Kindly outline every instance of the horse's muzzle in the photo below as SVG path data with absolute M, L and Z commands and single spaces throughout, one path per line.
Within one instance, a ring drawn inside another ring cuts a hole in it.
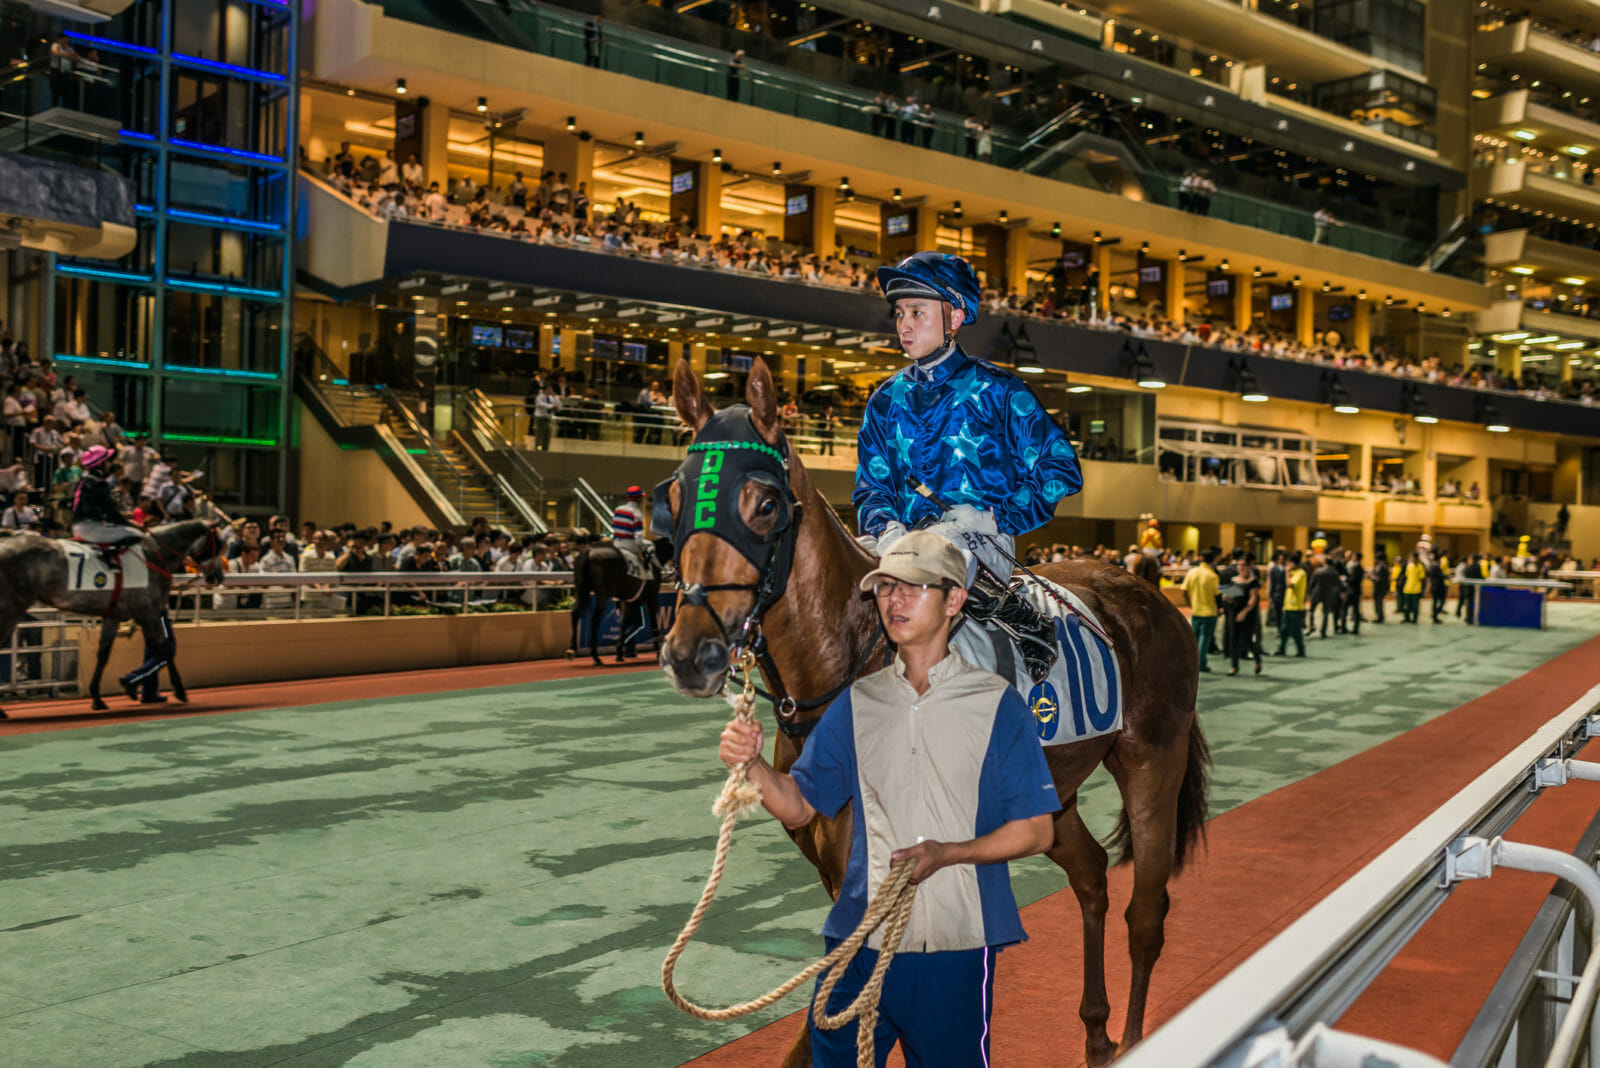
M 712 696 L 721 691 L 729 664 L 729 652 L 726 643 L 718 638 L 708 638 L 693 644 L 687 652 L 680 649 L 680 643 L 674 642 L 670 634 L 663 646 L 660 657 L 664 670 L 672 680 L 677 691 L 686 696 L 702 698 Z

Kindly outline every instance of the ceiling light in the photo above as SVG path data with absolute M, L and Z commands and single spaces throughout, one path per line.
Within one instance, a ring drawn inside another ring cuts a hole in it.
M 1588 155 L 1590 150 L 1586 147 L 1577 145 L 1568 145 L 1564 150 L 1569 154 L 1576 157 L 1582 157 Z
M 566 130 L 569 132 L 573 132 L 576 128 L 576 123 L 575 116 L 568 116 L 566 120 Z
M 644 135 L 642 131 L 636 131 L 634 137 L 634 143 L 635 147 L 643 147 L 645 140 Z
M 488 110 L 487 98 L 483 96 L 479 96 L 477 99 L 476 110 L 481 113 Z
M 1140 251 L 1141 255 L 1148 255 L 1150 250 L 1148 242 L 1145 241 L 1141 243 L 1139 251 Z M 1059 223 L 1055 225 L 1059 228 Z
M 1524 276 L 1535 274 L 1535 269 L 1527 266 L 1518 265 L 1506 268 L 1512 273 Z
M 398 95 L 405 95 L 407 92 L 407 84 L 405 78 L 397 78 L 395 82 L 395 93 Z
M 1553 345 L 1552 348 L 1559 350 L 1570 350 L 1584 347 L 1585 341 L 1569 341 Z
M 778 176 L 781 172 L 781 161 L 774 161 L 772 165 L 772 170 L 771 172 L 773 176 Z
M 901 201 L 902 197 L 902 193 L 900 187 L 894 187 L 892 195 L 892 199 L 897 202 Z
M 723 157 L 720 148 L 714 148 L 712 158 L 713 162 L 719 164 L 723 161 Z
M 1544 344 L 1561 340 L 1560 335 L 1549 334 L 1532 337 L 1528 337 L 1524 342 L 1525 345 L 1533 345 Z
M 1077 384 L 1066 387 L 1066 392 L 1072 394 L 1083 394 L 1091 391 L 1092 387 L 1087 385 Z
M 1228 259 L 1224 257 L 1219 266 L 1220 270 L 1225 271 L 1229 270 L 1230 264 Z
M 1537 138 L 1537 134 L 1532 131 L 1523 129 L 1519 129 L 1512 132 L 1512 136 L 1517 139 L 1526 142 L 1532 141 Z
M 1569 276 L 1559 279 L 1564 284 L 1575 286 L 1581 286 L 1586 284 L 1586 279 L 1574 276 Z

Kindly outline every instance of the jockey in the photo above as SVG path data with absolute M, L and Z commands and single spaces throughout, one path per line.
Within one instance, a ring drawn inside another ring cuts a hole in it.
M 644 496 L 643 489 L 637 485 L 630 485 L 625 492 L 625 501 L 614 510 L 612 518 L 612 538 L 614 546 L 625 554 L 646 573 L 650 572 L 653 563 L 650 544 L 644 537 L 645 520 L 642 503 Z
M 142 541 L 143 533 L 122 514 L 115 501 L 108 473 L 113 451 L 104 445 L 95 445 L 86 450 L 81 457 L 83 472 L 74 494 L 72 532 L 77 540 L 101 546 L 107 565 L 115 566 L 116 558 L 122 548 Z
M 911 528 L 922 525 L 957 545 L 968 561 L 968 612 L 983 623 L 994 622 L 1015 637 L 1032 673 L 1040 676 L 1055 656 L 1055 625 L 1010 588 L 1015 538 L 1048 522 L 1061 498 L 1078 491 L 1082 481 L 1076 454 L 1063 431 L 1020 378 L 963 352 L 955 335 L 977 315 L 981 290 L 972 268 L 961 257 L 922 251 L 876 273 L 878 282 L 893 311 L 901 346 L 911 361 L 870 397 L 858 441 L 858 467 L 853 495 L 861 534 L 875 539 L 879 556 Z M 937 501 L 918 493 L 912 482 L 925 486 Z

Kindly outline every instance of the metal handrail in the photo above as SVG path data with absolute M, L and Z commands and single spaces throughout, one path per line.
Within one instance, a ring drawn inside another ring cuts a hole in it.
M 440 486 L 437 479 L 413 460 L 414 473 L 426 485 L 434 486 L 446 500 L 451 502 L 458 517 L 460 513 L 459 506 L 464 502 L 466 482 L 449 457 L 437 444 L 432 434 L 420 421 L 416 415 L 396 394 L 389 386 L 376 386 L 376 393 L 384 401 L 392 421 L 398 421 L 401 429 L 419 442 L 425 454 L 434 464 L 434 469 L 447 472 L 453 486 Z M 410 450 L 401 445 L 401 452 L 410 461 Z
M 586 479 L 580 476 L 574 480 L 574 498 L 597 519 L 597 529 L 610 530 L 612 521 L 613 509 L 609 508 L 602 497 Z
M 1555 851 L 1505 842 L 1502 837 L 1543 791 L 1574 778 L 1600 777 L 1600 766 L 1568 759 L 1600 733 L 1600 686 L 1596 686 L 1548 722 L 1222 980 L 1123 1057 L 1126 1068 L 1166 1068 L 1175 1064 L 1210 1066 L 1240 1063 L 1248 1045 L 1262 1064 L 1276 1050 L 1282 1068 L 1301 1068 L 1332 1063 L 1333 1046 L 1362 1040 L 1329 1029 L 1440 906 L 1461 879 L 1487 877 L 1497 865 L 1543 871 L 1572 881 L 1600 916 L 1600 881 L 1587 864 Z M 1576 1047 L 1575 1020 L 1590 1018 L 1600 981 L 1600 949 L 1593 951 L 1547 1066 L 1566 1068 Z M 1387 1047 L 1384 1053 L 1401 1066 L 1440 1064 L 1436 1059 L 1409 1051 L 1400 1059 Z

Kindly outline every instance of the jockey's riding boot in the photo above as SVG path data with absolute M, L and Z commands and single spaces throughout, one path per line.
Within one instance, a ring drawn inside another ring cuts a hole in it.
M 1029 676 L 1037 683 L 1046 678 L 1058 654 L 1055 621 L 1039 611 L 1014 588 L 1009 586 L 981 564 L 968 593 L 966 612 L 985 626 L 993 625 L 1009 635 L 1021 653 Z

